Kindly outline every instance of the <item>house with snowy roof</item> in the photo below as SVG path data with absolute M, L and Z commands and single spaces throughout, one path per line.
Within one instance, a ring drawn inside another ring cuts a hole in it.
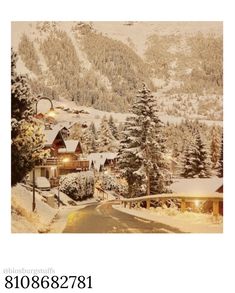
M 170 188 L 174 195 L 175 194 L 184 195 L 190 197 L 197 196 L 201 195 L 209 197 L 217 197 L 222 195 L 223 197 L 223 178 L 219 178 L 215 176 L 214 177 L 208 178 L 181 178 L 175 179 L 173 183 L 171 184 Z M 213 204 L 211 200 L 207 199 L 203 206 L 203 209 L 208 212 L 208 211 L 212 211 L 212 206 Z M 219 212 L 222 216 L 223 214 L 223 201 L 219 201 Z M 187 203 L 186 207 L 189 207 L 194 208 L 195 203 L 194 201 L 192 202 Z
M 63 137 L 61 131 L 59 131 L 56 129 L 45 129 L 43 130 L 44 138 L 44 148 L 50 150 L 50 156 L 53 157 L 57 157 L 58 155 L 58 149 L 65 148 L 66 148 L 66 145 Z
M 89 169 L 93 169 L 98 172 L 100 172 L 106 169 L 112 169 L 115 167 L 117 160 L 117 153 L 105 152 L 101 152 L 103 153 L 90 153 L 87 157 L 89 161 Z
M 57 129 L 55 130 L 60 131 L 64 139 L 67 140 L 70 134 L 70 130 L 73 126 L 76 123 L 69 121 L 71 122 L 65 122 L 56 124 L 53 128 L 53 129 Z
M 80 141 L 78 140 L 66 140 L 65 143 L 65 148 L 58 149 L 60 161 L 60 168 L 63 172 L 63 174 L 67 173 L 66 170 L 71 170 L 71 168 L 75 171 L 87 171 L 89 168 L 89 160 L 83 156 L 83 153 Z
M 106 152 L 106 158 L 104 164 L 104 168 L 106 169 L 110 169 L 112 172 L 115 168 L 117 163 L 117 155 L 119 154 L 115 153 L 108 152 L 107 154 Z
M 54 186 L 58 185 L 58 176 L 74 172 L 85 171 L 89 169 L 89 161 L 83 157 L 81 145 L 79 141 L 75 140 L 64 140 L 63 136 L 60 130 L 54 128 L 52 129 L 43 129 L 44 137 L 44 149 L 49 151 L 49 157 L 43 160 L 41 164 L 35 167 L 35 177 L 46 177 L 51 181 L 51 185 Z M 32 181 L 32 171 L 29 175 L 29 180 Z

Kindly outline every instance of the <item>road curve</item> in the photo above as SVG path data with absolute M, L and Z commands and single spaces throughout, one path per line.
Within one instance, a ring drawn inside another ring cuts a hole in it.
M 180 233 L 181 231 L 173 227 L 164 224 L 151 221 L 147 220 L 124 213 L 113 208 L 112 206 L 116 202 L 107 202 L 105 203 L 98 203 L 90 205 L 84 208 L 74 212 L 70 213 L 68 217 L 66 226 L 63 233 Z

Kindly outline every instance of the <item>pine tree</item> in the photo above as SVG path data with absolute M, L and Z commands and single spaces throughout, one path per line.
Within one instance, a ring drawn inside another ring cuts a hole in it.
M 92 132 L 94 135 L 95 139 L 99 138 L 97 136 L 97 130 L 95 125 L 94 122 L 91 122 L 90 126 L 89 127 Z
M 181 175 L 186 178 L 192 178 L 197 177 L 202 178 L 206 178 L 210 177 L 211 173 L 211 164 L 207 149 L 205 144 L 202 140 L 198 130 L 195 133 L 195 140 L 191 141 L 190 145 L 187 146 L 184 153 L 183 164 L 183 170 Z
M 167 191 L 167 187 L 170 183 L 170 176 L 166 159 L 166 154 L 165 141 L 162 130 L 163 125 L 158 116 L 155 100 L 144 84 L 142 90 L 140 90 L 132 109 L 134 115 L 128 118 L 125 125 L 124 138 L 121 142 L 121 147 L 119 151 L 119 166 L 122 171 L 122 175 L 127 181 L 129 188 L 129 197 L 137 196 L 141 194 L 160 193 Z
M 32 170 L 35 164 L 39 163 L 46 153 L 43 149 L 43 135 L 39 124 L 33 117 L 34 112 L 33 105 L 36 101 L 32 96 L 30 90 L 27 79 L 25 76 L 17 74 L 16 69 L 17 56 L 12 49 L 11 58 L 11 112 L 12 116 L 11 123 L 11 137 L 12 141 L 11 146 L 11 158 L 12 178 L 11 182 L 12 186 L 23 180 L 26 174 Z
M 117 126 L 116 126 L 112 115 L 110 115 L 108 123 L 111 131 L 113 135 L 115 138 L 116 139 L 118 140 L 119 139 Z
M 220 155 L 218 163 L 218 175 L 221 179 L 223 176 L 223 136 L 222 134 L 221 142 L 220 151 Z
M 142 195 L 141 189 L 141 185 L 143 180 L 142 175 L 134 171 L 138 170 L 141 164 L 140 160 L 137 157 L 137 153 L 139 149 L 140 143 L 140 139 L 141 129 L 136 123 L 136 117 L 132 116 L 127 118 L 124 126 L 125 128 L 122 134 L 123 138 L 121 142 L 119 151 L 118 156 L 118 164 L 122 175 L 126 180 L 128 184 L 128 197 L 134 197 L 138 195 Z
M 81 137 L 82 147 L 83 145 L 83 150 L 85 153 L 89 153 L 96 152 L 97 150 L 97 144 L 94 132 L 93 130 L 94 130 L 92 125 L 89 126 L 89 127 L 85 129 Z
M 196 137 L 196 149 L 195 156 L 196 170 L 196 174 L 197 174 L 199 178 L 206 178 L 210 177 L 211 173 L 211 163 L 208 150 L 200 135 L 198 131 L 197 130 Z
M 106 116 L 104 116 L 101 122 L 100 128 L 97 135 L 98 135 L 97 143 L 99 152 L 116 151 L 117 147 L 117 142 L 110 129 Z
M 212 133 L 211 150 L 211 160 L 213 164 L 213 168 L 216 168 L 220 157 L 220 140 L 219 136 L 218 131 L 215 126 L 212 129 Z
M 190 141 L 192 142 L 186 146 L 185 149 L 182 160 L 182 171 L 181 176 L 185 177 L 186 178 L 193 178 L 195 175 L 195 168 L 196 168 L 194 159 L 195 151 L 195 141 L 193 145 L 191 144 L 194 142 Z

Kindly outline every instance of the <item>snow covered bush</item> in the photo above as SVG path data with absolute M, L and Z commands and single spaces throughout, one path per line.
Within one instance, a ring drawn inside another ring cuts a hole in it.
M 83 200 L 93 196 L 94 192 L 94 176 L 93 172 L 89 171 L 88 172 L 70 173 L 71 174 L 61 176 L 60 181 L 60 190 L 66 194 L 74 200 L 79 201 L 79 200 Z
M 106 190 L 113 190 L 117 188 L 117 181 L 115 177 L 110 174 L 103 174 L 101 178 L 101 187 Z
M 126 187 L 123 183 L 122 185 L 115 176 L 111 174 L 103 174 L 101 178 L 101 188 L 105 190 L 110 190 L 114 191 L 120 195 L 125 195 L 127 192 L 127 185 Z

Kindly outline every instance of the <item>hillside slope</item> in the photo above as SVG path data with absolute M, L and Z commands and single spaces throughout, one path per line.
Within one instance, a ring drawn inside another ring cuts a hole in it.
M 204 119 L 222 120 L 223 60 L 222 23 L 218 22 L 92 22 L 88 23 L 76 22 L 12 22 L 12 45 L 19 55 L 19 59 L 17 67 L 19 72 L 28 74 L 33 94 L 42 94 L 57 100 L 67 99 L 81 105 L 91 107 L 105 111 L 126 112 L 141 85 L 144 81 L 153 92 L 164 93 L 160 96 L 161 110 L 166 114 L 180 116 L 186 109 L 179 103 L 183 95 L 188 102 L 188 115 L 198 115 Z M 174 108 L 176 104 L 180 104 L 178 110 Z M 211 104 L 213 108 L 209 109 Z

